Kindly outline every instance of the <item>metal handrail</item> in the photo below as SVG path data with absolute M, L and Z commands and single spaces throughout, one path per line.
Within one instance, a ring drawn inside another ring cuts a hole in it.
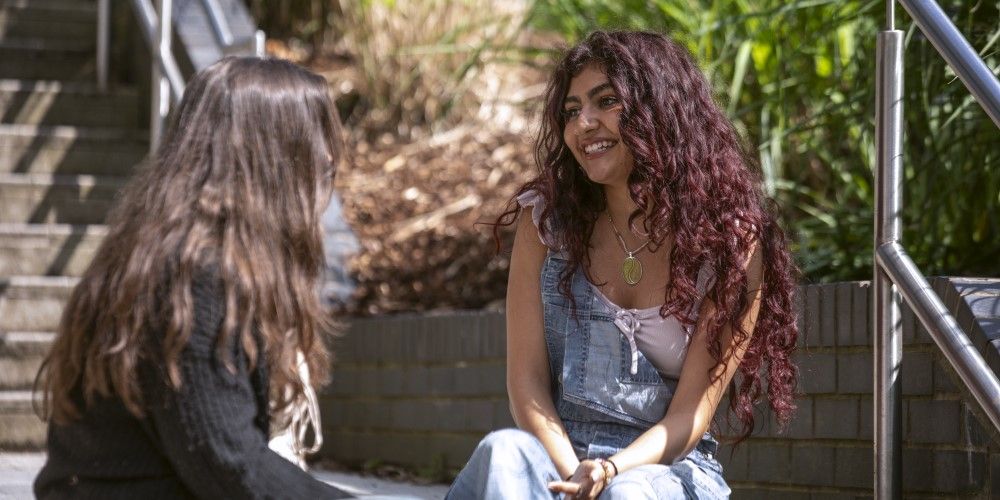
M 994 74 L 934 0 L 899 0 L 917 25 L 963 82 L 996 125 L 1000 128 L 1000 82 Z
M 97 88 L 102 92 L 106 91 L 108 87 L 109 46 L 110 42 L 110 0 L 98 0 L 97 13 L 96 65 Z
M 170 35 L 172 31 L 172 0 L 153 0 L 158 4 L 154 7 L 150 0 L 131 0 L 132 5 L 141 22 L 139 23 L 152 54 L 155 64 L 169 81 L 173 99 L 179 103 L 186 85 L 179 66 L 173 55 L 170 45 Z M 164 34 L 167 38 L 165 44 L 160 41 L 160 33 L 161 20 L 163 18 Z
M 932 336 L 977 401 L 986 411 L 986 416 L 996 428 L 1000 430 L 1000 383 L 976 348 L 962 330 L 941 300 L 932 290 L 904 249 L 898 242 L 890 242 L 879 247 L 876 254 L 879 264 L 899 286 L 900 292 L 917 317 L 926 328 L 935 332 Z
M 253 36 L 236 39 L 234 36 L 221 6 L 217 0 L 200 0 L 208 15 L 216 39 L 222 47 L 224 53 L 229 53 L 231 49 L 235 47 L 252 46 L 257 57 L 263 57 L 265 53 L 264 50 L 264 32 L 258 29 Z
M 223 14 L 222 9 L 217 0 L 203 0 L 203 4 L 207 12 L 215 34 L 218 41 L 224 46 L 229 46 L 234 44 L 233 36 L 228 24 Z
M 171 49 L 172 31 L 172 0 L 131 0 L 132 8 L 137 15 L 146 41 L 152 52 L 152 87 L 150 135 L 151 151 L 157 147 L 166 117 L 169 112 L 171 101 L 180 102 L 186 85 L 178 64 Z M 218 0 L 201 0 L 209 18 L 215 37 L 222 47 L 224 53 L 229 53 L 233 47 L 240 47 L 252 43 L 256 57 L 263 57 L 265 36 L 263 30 L 257 30 L 253 37 L 235 40 Z M 96 47 L 97 85 L 99 90 L 106 91 L 108 83 L 108 67 L 110 36 L 110 0 L 98 0 L 97 13 L 97 42 Z M 150 1 L 155 1 L 155 7 Z
M 877 156 L 875 218 L 875 265 L 873 281 L 876 338 L 874 344 L 875 496 L 882 499 L 902 498 L 901 443 L 901 376 L 902 361 L 901 294 L 956 371 L 992 424 L 1000 431 L 1000 382 L 985 362 L 904 250 L 901 244 L 903 105 L 903 32 L 894 28 L 895 1 L 887 0 L 887 29 L 877 35 L 877 84 L 876 128 Z M 1000 127 L 1000 83 L 934 0 L 899 0 L 921 30 L 960 78 L 995 123 Z

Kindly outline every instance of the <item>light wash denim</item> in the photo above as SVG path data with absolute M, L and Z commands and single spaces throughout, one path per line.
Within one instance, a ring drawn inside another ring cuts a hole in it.
M 559 292 L 559 279 L 568 262 L 560 252 L 549 251 L 542 270 L 541 283 L 545 337 L 549 360 L 553 400 L 578 458 L 606 458 L 626 447 L 664 415 L 677 386 L 677 380 L 663 377 L 642 353 L 638 353 L 638 370 L 631 374 L 632 350 L 605 308 L 594 307 L 598 300 L 582 272 L 574 272 L 571 289 L 576 308 L 574 313 L 569 300 Z M 546 489 L 547 482 L 559 479 L 554 465 L 539 441 L 528 433 L 516 430 L 503 430 L 489 434 L 479 445 L 449 490 L 448 499 L 558 498 Z M 729 498 L 730 490 L 722 476 L 722 466 L 715 460 L 718 444 L 707 432 L 695 449 L 673 465 L 645 465 L 624 472 L 613 480 L 600 496 L 600 500 L 621 499 Z

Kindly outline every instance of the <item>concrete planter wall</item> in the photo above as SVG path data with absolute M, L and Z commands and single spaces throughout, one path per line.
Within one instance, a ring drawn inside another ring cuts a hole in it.
M 505 336 L 503 312 L 460 312 L 437 315 L 412 315 L 354 320 L 336 343 L 334 379 L 321 396 L 326 445 L 321 455 L 346 462 L 380 461 L 418 466 L 462 467 L 480 438 L 490 430 L 513 426 L 507 403 L 504 375 Z M 736 498 L 849 498 L 872 495 L 872 356 L 868 282 L 802 286 L 800 319 L 801 337 L 797 360 L 801 369 L 799 414 L 782 435 L 765 412 L 755 436 L 735 450 L 725 446 L 719 455 Z M 965 403 L 963 395 L 933 342 L 908 310 L 904 316 L 905 349 L 903 375 L 904 489 L 908 497 L 956 496 L 975 498 L 1000 498 L 1000 444 Z M 962 323 L 976 322 L 954 299 L 950 305 Z M 947 298 L 948 280 L 938 279 L 935 286 Z M 1000 358 L 987 356 L 995 370 Z

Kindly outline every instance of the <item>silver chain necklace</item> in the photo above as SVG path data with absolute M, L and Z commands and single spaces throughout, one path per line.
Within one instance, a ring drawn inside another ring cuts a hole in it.
M 624 281 L 629 285 L 634 286 L 640 282 L 643 272 L 642 264 L 635 255 L 646 247 L 651 242 L 648 238 L 644 243 L 634 250 L 629 251 L 621 234 L 617 228 L 609 209 L 607 215 L 612 228 L 622 249 L 626 255 L 621 267 L 621 275 Z

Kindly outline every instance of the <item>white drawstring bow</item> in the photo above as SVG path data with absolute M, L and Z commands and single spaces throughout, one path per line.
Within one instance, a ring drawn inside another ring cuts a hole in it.
M 640 320 L 633 310 L 621 309 L 617 311 L 614 321 L 614 324 L 618 327 L 628 340 L 631 352 L 631 358 L 630 375 L 637 375 L 638 359 L 638 351 L 635 339 L 635 335 L 641 326 Z

